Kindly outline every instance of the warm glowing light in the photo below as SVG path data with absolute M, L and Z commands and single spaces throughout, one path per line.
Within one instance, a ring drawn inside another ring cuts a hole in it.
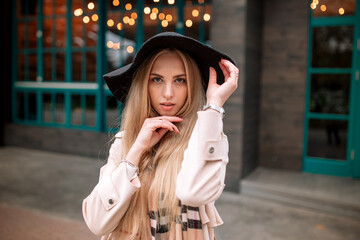
M 168 21 L 166 20 L 162 20 L 161 23 L 162 27 L 167 27 L 168 25 Z
M 150 16 L 151 21 L 152 20 L 156 20 L 157 16 L 155 13 L 151 13 Z
M 127 16 L 126 15 L 123 19 L 123 22 L 126 24 L 128 24 L 130 20 L 131 19 Z
M 203 4 L 204 2 L 204 0 L 198 0 L 198 3 Z
M 107 24 L 110 28 L 111 27 L 114 25 L 114 21 L 111 19 L 110 18 L 107 22 Z
M 321 5 L 320 9 L 322 10 L 320 11 L 324 11 L 322 12 L 326 11 L 326 6 L 325 5 Z
M 317 6 L 319 3 L 319 1 L 317 0 L 313 0 L 313 4 L 314 2 Z
M 185 23 L 185 24 L 187 27 L 191 27 L 193 23 L 191 20 L 187 20 Z
M 136 12 L 132 12 L 134 13 L 131 13 L 131 18 L 136 19 L 137 19 L 138 16 Z
M 159 0 L 153 0 L 153 2 L 159 2 Z
M 171 14 L 167 14 L 169 15 L 166 15 L 166 21 L 170 22 L 174 19 L 173 18 Z
M 150 7 L 145 7 L 144 10 L 145 15 L 146 14 L 150 14 L 151 10 Z
M 131 25 L 131 26 L 135 24 L 135 20 L 132 18 L 130 18 L 129 21 L 129 25 Z
M 94 3 L 90 2 L 91 3 L 88 3 L 87 7 L 88 5 L 88 9 L 93 10 L 95 6 Z
M 110 48 L 111 48 L 115 45 L 114 44 L 112 41 L 108 41 L 107 43 L 107 47 Z
M 118 0 L 114 0 L 113 3 L 114 6 L 119 6 L 119 1 Z
M 132 9 L 132 5 L 129 3 L 128 2 L 125 6 L 126 11 L 127 10 L 131 10 Z
M 172 5 L 173 4 L 175 3 L 175 0 L 168 0 L 168 4 Z
M 342 15 L 346 12 L 345 11 L 344 8 L 340 8 L 339 10 L 339 14 Z
M 159 10 L 157 8 L 153 8 L 152 11 L 152 13 L 158 14 Z
M 74 13 L 75 16 L 81 16 L 83 14 L 83 10 L 80 8 L 79 8 L 75 10 Z
M 311 3 L 311 5 L 310 5 L 312 9 L 316 9 L 316 5 L 317 6 L 315 3 Z
M 122 23 L 118 23 L 117 26 L 118 30 L 122 30 L 123 28 L 123 24 Z
M 192 16 L 194 17 L 198 17 L 199 15 L 199 11 L 196 9 L 195 8 L 192 12 Z
M 84 16 L 83 19 L 84 24 L 85 23 L 89 23 L 90 19 L 88 16 Z
M 164 13 L 160 13 L 158 16 L 160 20 L 164 20 L 165 18 L 165 14 Z
M 209 21 L 211 18 L 210 14 L 204 14 L 204 18 L 203 16 L 204 21 Z
M 120 42 L 116 43 L 114 43 L 112 48 L 115 50 L 120 49 Z
M 128 46 L 127 49 L 128 54 L 129 53 L 133 53 L 134 52 L 134 48 L 132 46 Z
M 97 14 L 93 14 L 91 18 L 92 18 L 93 21 L 97 21 L 98 19 L 98 15 Z

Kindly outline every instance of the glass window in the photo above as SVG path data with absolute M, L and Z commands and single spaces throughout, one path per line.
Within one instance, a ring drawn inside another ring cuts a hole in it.
M 307 148 L 308 149 L 307 156 L 314 157 L 328 158 L 333 159 L 342 160 L 346 160 L 347 135 L 347 131 L 348 125 L 347 121 L 331 120 L 321 120 L 313 119 L 309 121 L 308 139 L 308 143 Z
M 310 112 L 322 113 L 345 114 L 349 114 L 349 107 L 350 85 L 350 74 L 313 74 L 311 78 L 310 108 Z
M 353 26 L 338 26 L 334 27 L 315 27 L 313 30 L 312 62 L 312 67 L 325 68 L 351 68 L 352 63 L 353 41 Z

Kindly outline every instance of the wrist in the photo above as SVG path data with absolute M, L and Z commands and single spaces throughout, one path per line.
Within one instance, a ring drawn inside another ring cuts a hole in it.
M 209 110 L 218 112 L 222 114 L 224 118 L 225 112 L 224 108 L 218 106 L 214 104 L 211 103 L 209 104 L 204 105 L 202 110 L 204 111 L 208 111 Z

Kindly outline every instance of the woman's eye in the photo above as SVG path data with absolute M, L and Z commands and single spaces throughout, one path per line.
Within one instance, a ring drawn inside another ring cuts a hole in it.
M 177 78 L 176 81 L 178 83 L 185 83 L 185 79 L 181 78 Z
M 152 79 L 153 82 L 157 83 L 161 82 L 161 78 L 156 77 Z

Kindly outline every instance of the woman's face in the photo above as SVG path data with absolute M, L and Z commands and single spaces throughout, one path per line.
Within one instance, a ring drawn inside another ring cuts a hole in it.
M 158 57 L 155 61 L 151 70 L 148 82 L 148 91 L 151 103 L 152 106 L 157 113 L 162 116 L 174 116 L 181 108 L 184 104 L 186 100 L 188 92 L 186 71 L 183 63 L 180 57 L 176 53 L 170 52 L 165 52 Z

